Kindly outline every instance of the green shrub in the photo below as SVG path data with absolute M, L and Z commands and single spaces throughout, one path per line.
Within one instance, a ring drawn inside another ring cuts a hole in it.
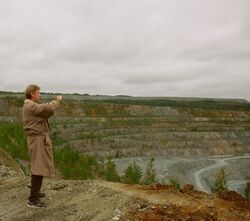
M 216 178 L 213 186 L 211 189 L 213 193 L 215 193 L 223 191 L 223 190 L 227 189 L 227 185 L 226 176 L 225 169 L 224 167 L 216 174 Z
M 95 178 L 99 179 L 101 178 L 102 180 L 105 176 L 105 168 L 104 159 L 99 159 L 99 163 L 92 169 L 95 171 Z
M 176 189 L 180 190 L 181 186 L 179 182 L 177 180 L 171 179 L 169 181 L 170 185 L 174 186 Z
M 139 184 L 142 176 L 142 171 L 140 167 L 134 162 L 133 163 L 128 166 L 128 167 L 124 172 L 124 176 L 122 177 L 123 181 L 123 182 L 131 184 Z
M 156 182 L 155 179 L 156 174 L 154 168 L 153 169 L 153 164 L 154 158 L 152 157 L 148 162 L 146 170 L 146 173 L 143 180 L 143 183 L 147 185 L 150 185 Z
M 62 148 L 54 148 L 54 157 L 56 165 L 60 170 L 65 179 L 90 179 L 95 177 L 96 176 L 94 168 L 98 167 L 98 163 L 96 157 L 87 155 L 81 154 L 76 150 L 72 149 L 74 148 L 68 144 L 67 144 Z
M 245 196 L 247 200 L 250 200 L 250 181 L 248 181 L 245 188 Z
M 28 153 L 27 142 L 26 137 L 24 133 L 22 124 L 19 122 L 1 122 L 0 127 L 0 148 L 2 148 L 9 153 L 10 153 L 11 157 L 15 159 L 18 158 L 25 160 L 29 160 L 30 158 Z
M 105 170 L 104 175 L 106 180 L 109 181 L 119 182 L 120 180 L 120 178 L 116 169 L 116 164 L 115 166 L 114 162 L 111 161 L 111 158 L 110 157 L 106 163 L 105 162 L 104 172 Z
M 52 142 L 53 146 L 59 146 L 65 143 L 66 141 L 58 136 L 56 131 L 54 130 L 52 130 L 51 137 Z

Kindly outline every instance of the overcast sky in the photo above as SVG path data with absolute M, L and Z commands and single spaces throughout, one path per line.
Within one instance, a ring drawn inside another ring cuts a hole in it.
M 110 95 L 125 94 L 135 96 L 161 96 L 239 98 L 250 99 L 250 0 L 116 0 L 0 0 L 0 90 L 15 91 L 23 91 L 28 84 L 34 83 L 40 85 L 42 92 L 105 94 Z

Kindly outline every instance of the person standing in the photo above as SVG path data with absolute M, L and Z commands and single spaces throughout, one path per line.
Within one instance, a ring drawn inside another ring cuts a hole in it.
M 40 200 L 41 197 L 45 197 L 45 194 L 40 192 L 42 184 L 43 177 L 50 177 L 55 175 L 55 169 L 54 164 L 52 144 L 50 136 L 50 125 L 48 120 L 55 112 L 62 100 L 62 96 L 56 96 L 54 100 L 50 102 L 46 103 L 40 103 L 41 96 L 40 91 L 40 87 L 37 85 L 28 85 L 25 91 L 25 98 L 22 111 L 23 117 L 23 128 L 27 137 L 28 150 L 31 160 L 31 188 L 30 195 L 28 198 L 28 207 L 37 208 L 41 208 L 45 207 L 45 203 Z

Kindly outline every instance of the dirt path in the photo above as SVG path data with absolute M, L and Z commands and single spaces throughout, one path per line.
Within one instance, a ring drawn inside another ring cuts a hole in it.
M 196 185 L 198 189 L 209 193 L 211 192 L 211 190 L 208 186 L 203 180 L 202 178 L 206 172 L 213 169 L 220 168 L 227 165 L 228 163 L 227 161 L 238 159 L 246 159 L 250 158 L 250 156 L 248 155 L 246 156 L 237 156 L 225 158 L 218 159 L 220 158 L 215 159 L 211 158 L 211 160 L 214 160 L 214 164 L 210 165 L 207 166 L 199 170 L 194 173 L 194 178 Z M 242 185 L 242 182 L 236 183 L 238 182 L 234 182 L 234 187 L 238 185 Z M 230 182 L 230 181 L 231 180 L 227 181 Z M 230 185 L 229 187 L 231 187 Z

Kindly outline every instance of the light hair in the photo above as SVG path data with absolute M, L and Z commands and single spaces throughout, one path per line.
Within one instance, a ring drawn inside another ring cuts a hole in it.
M 28 85 L 24 92 L 26 99 L 31 99 L 32 95 L 31 97 L 31 93 L 33 93 L 37 90 L 40 90 L 40 87 L 37 85 L 35 85 L 31 84 L 33 85 Z

